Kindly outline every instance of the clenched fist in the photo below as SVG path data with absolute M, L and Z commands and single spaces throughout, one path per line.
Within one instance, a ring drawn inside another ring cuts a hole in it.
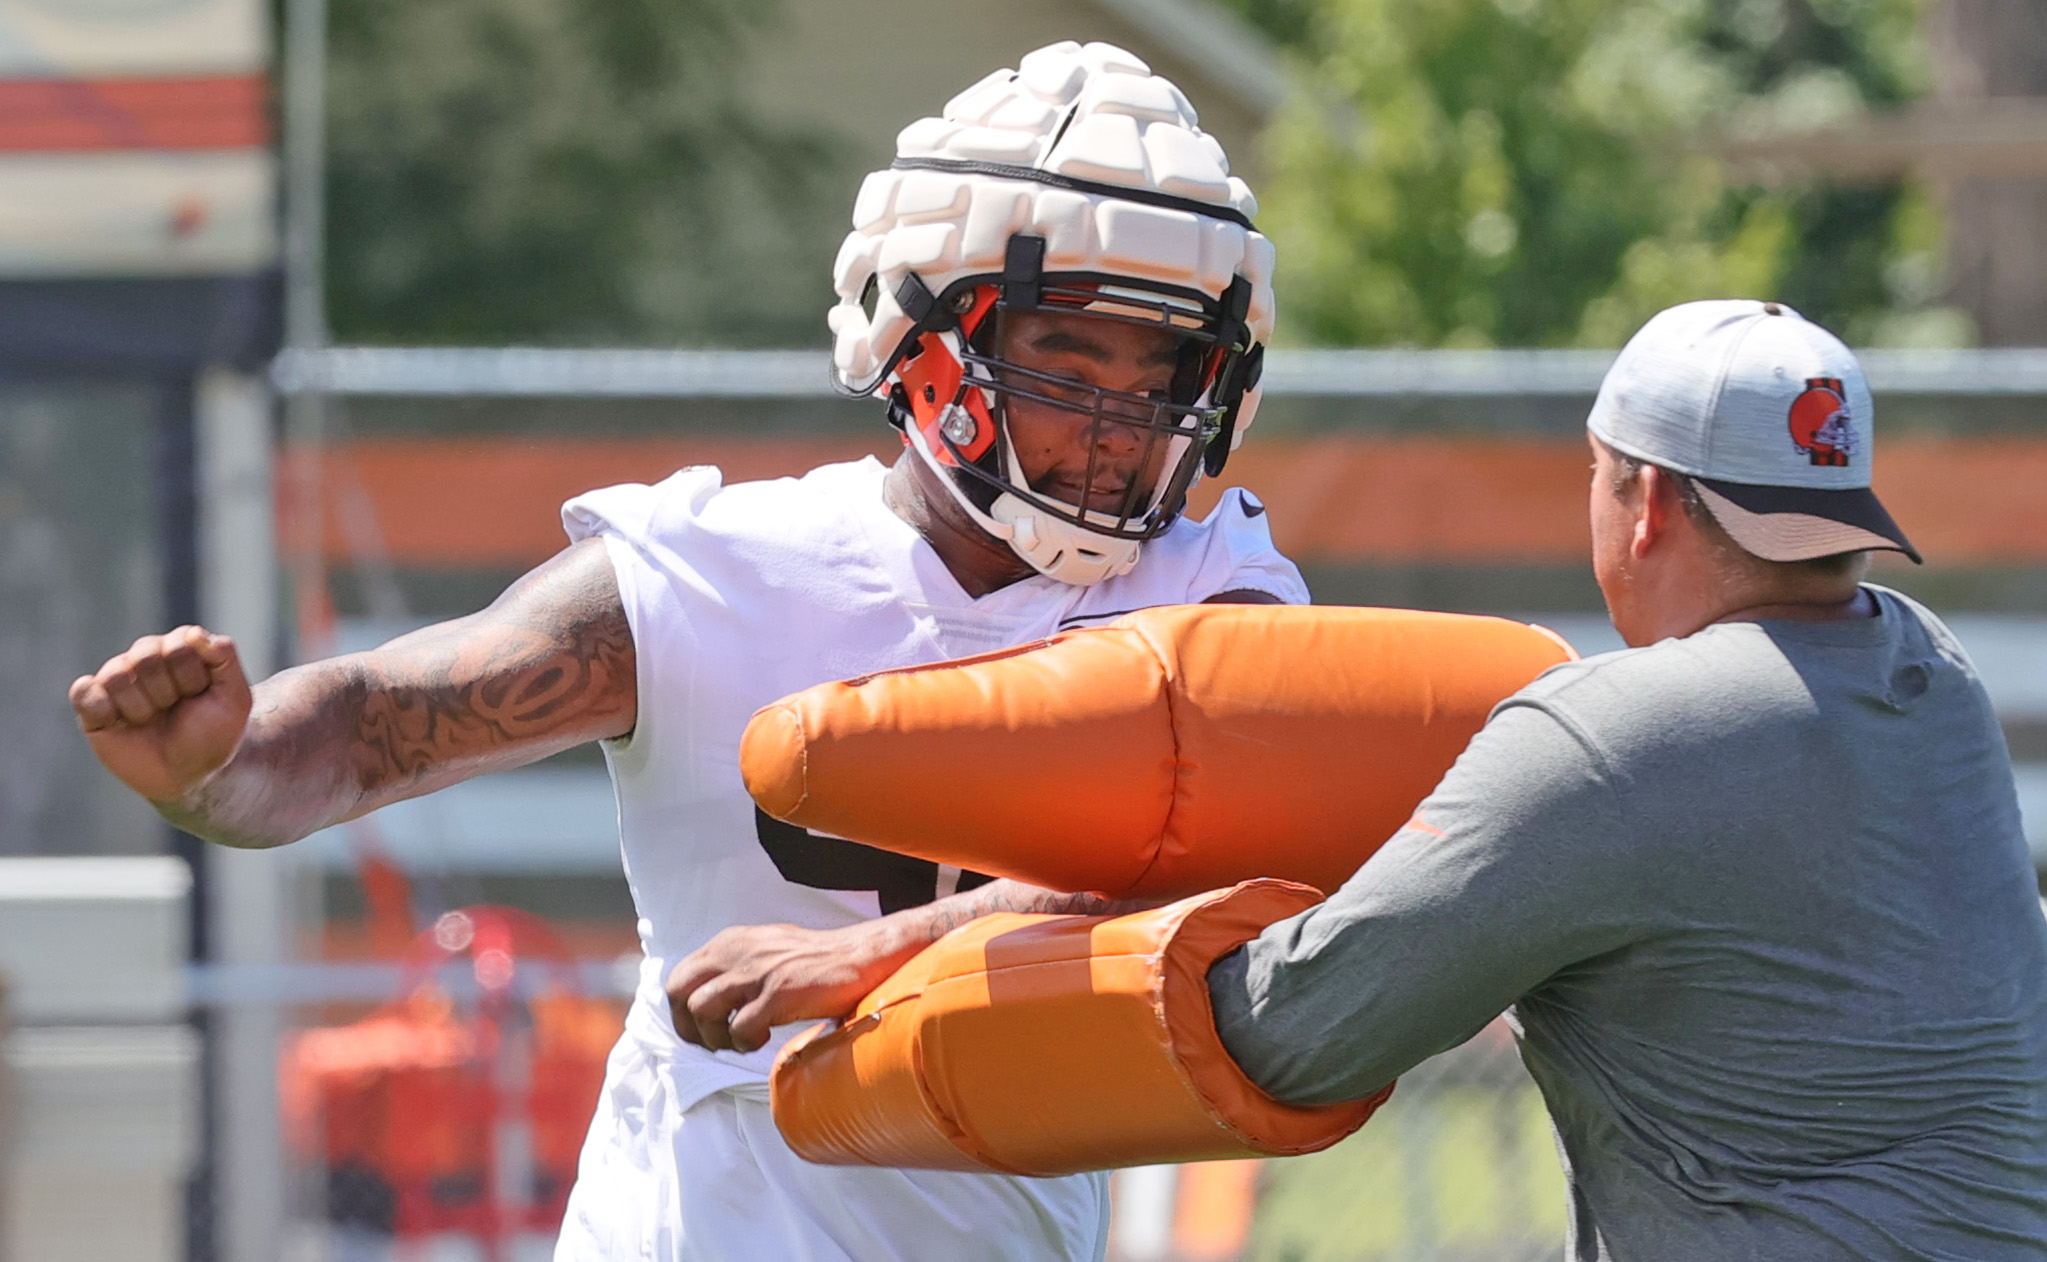
M 684 1041 L 714 1050 L 755 1051 L 767 1042 L 773 1025 L 844 1015 L 931 939 L 895 933 L 886 919 L 830 930 L 812 930 L 784 923 L 726 928 L 672 969 L 666 982 L 674 1025 Z
M 68 693 L 81 727 L 97 756 L 118 778 L 144 797 L 161 804 L 178 801 L 228 761 L 244 731 L 252 708 L 251 690 L 231 639 L 187 625 L 163 635 L 142 637 L 91 675 L 82 676 L 71 685 Z

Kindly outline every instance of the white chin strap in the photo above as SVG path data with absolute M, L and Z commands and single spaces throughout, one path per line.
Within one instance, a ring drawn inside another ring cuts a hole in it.
M 952 474 L 928 448 L 917 424 L 905 426 L 914 449 L 951 495 L 984 530 L 1007 543 L 1020 558 L 1047 577 L 1076 586 L 1089 586 L 1130 571 L 1139 560 L 1140 542 L 1103 535 L 1044 512 L 1010 492 L 1001 493 L 985 514 L 959 488 Z M 1089 514 L 1113 521 L 1106 514 Z
M 1138 561 L 1141 544 L 1137 541 L 1112 538 L 1084 528 L 1069 521 L 1045 513 L 1014 494 L 1004 492 L 991 505 L 991 517 L 1002 529 L 990 528 L 990 532 L 1005 540 L 1016 554 L 1041 573 L 1056 580 L 1078 586 L 1089 586 L 1130 571 Z

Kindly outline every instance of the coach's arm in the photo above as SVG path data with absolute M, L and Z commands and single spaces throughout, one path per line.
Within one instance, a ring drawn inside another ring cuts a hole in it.
M 1573 965 L 1621 949 L 1652 931 L 1672 877 L 1658 868 L 1654 826 L 1628 810 L 1603 757 L 1572 727 L 1523 697 L 1504 703 L 1412 819 L 1325 902 L 1269 927 L 1258 937 L 1216 963 L 1208 973 L 1211 1003 L 1221 1040 L 1249 1077 L 1270 1095 L 1288 1104 L 1315 1105 L 1367 1098 L 1424 1059 L 1462 1043 L 1512 1004 L 1545 999 L 1551 979 L 1569 976 Z
M 69 688 L 79 723 L 100 761 L 176 826 L 208 840 L 239 847 L 270 847 L 480 774 L 520 766 L 584 742 L 629 734 L 637 721 L 635 651 L 611 564 L 601 540 L 576 543 L 521 578 L 483 612 L 417 630 L 375 649 L 287 669 L 251 689 L 230 639 L 190 626 L 142 639 Z

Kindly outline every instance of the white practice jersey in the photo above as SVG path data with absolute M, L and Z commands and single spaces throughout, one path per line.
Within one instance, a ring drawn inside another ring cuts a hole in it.
M 871 459 L 818 468 L 804 477 L 724 486 L 717 468 L 686 468 L 654 486 L 622 485 L 576 497 L 562 508 L 571 538 L 604 538 L 636 645 L 638 721 L 631 737 L 604 745 L 617 792 L 624 862 L 646 957 L 614 1071 L 660 1076 L 666 1110 L 678 1116 L 717 1091 L 759 1100 L 775 1051 L 796 1027 L 780 1029 L 768 1047 L 748 1055 L 708 1052 L 679 1040 L 669 1015 L 662 980 L 679 960 L 728 926 L 778 922 L 830 930 L 980 884 L 980 876 L 809 833 L 759 813 L 740 780 L 737 746 L 751 714 L 766 704 L 820 682 L 1002 648 L 1155 606 L 1196 602 L 1240 588 L 1303 604 L 1308 595 L 1298 570 L 1274 548 L 1262 504 L 1241 490 L 1229 490 L 1207 520 L 1182 519 L 1147 544 L 1132 572 L 1083 589 L 1037 575 L 974 600 L 965 593 L 926 542 L 883 503 L 884 465 Z M 914 1184 L 920 1197 L 945 1183 L 1002 1185 L 1056 1219 L 1099 1216 L 1100 1179 L 1009 1180 L 993 1176 L 941 1175 Z M 1064 1257 L 1048 1242 L 1013 1241 L 988 1257 Z M 591 1145 L 679 1143 L 629 1126 Z M 618 1257 L 681 1258 L 700 1254 L 649 1245 L 644 1238 Z M 910 1206 L 875 1206 L 880 1220 L 917 1212 Z M 932 791 L 944 791 L 944 767 L 932 767 Z M 593 1154 L 586 1148 L 582 1178 L 591 1179 Z M 647 1168 L 629 1153 L 617 1153 L 632 1168 Z

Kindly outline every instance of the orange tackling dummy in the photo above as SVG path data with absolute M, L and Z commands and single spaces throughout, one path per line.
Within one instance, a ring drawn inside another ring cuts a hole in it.
M 1206 972 L 1220 956 L 1335 889 L 1408 819 L 1501 700 L 1574 653 L 1550 631 L 1504 620 L 1388 610 L 1210 605 L 1155 609 L 1020 649 L 814 687 L 758 712 L 741 743 L 746 784 L 764 810 L 794 824 L 937 862 L 1060 889 L 1182 901 L 1126 917 L 990 915 L 946 935 L 869 994 L 846 1022 L 800 1034 L 779 1056 L 772 1079 L 774 1117 L 793 1150 L 811 1161 L 1052 1175 L 1124 1165 L 1317 1151 L 1358 1128 L 1386 1097 L 1315 1110 L 1281 1106 L 1249 1083 L 1219 1042 L 1208 1001 Z
M 1229 1057 L 1215 1030 L 1205 981 L 1209 965 L 1271 923 L 1321 901 L 1315 890 L 1285 882 L 1261 879 L 1122 918 L 1000 914 L 975 921 L 932 945 L 866 998 L 847 1022 L 799 1034 L 781 1054 L 771 1083 L 777 1125 L 794 1150 L 811 1161 L 1052 1175 L 1165 1160 L 1300 1154 L 1325 1148 L 1361 1126 L 1392 1089 L 1369 1100 L 1311 1109 L 1282 1106 L 1260 1092 Z
M 1066 891 L 1094 891 L 1117 897 L 1180 897 L 1267 875 L 1333 892 L 1414 811 L 1501 700 L 1574 653 L 1550 631 L 1502 619 L 1395 610 L 1239 605 L 1161 607 L 1008 651 L 815 686 L 756 713 L 740 745 L 746 788 L 768 814 L 809 829 L 964 869 Z

